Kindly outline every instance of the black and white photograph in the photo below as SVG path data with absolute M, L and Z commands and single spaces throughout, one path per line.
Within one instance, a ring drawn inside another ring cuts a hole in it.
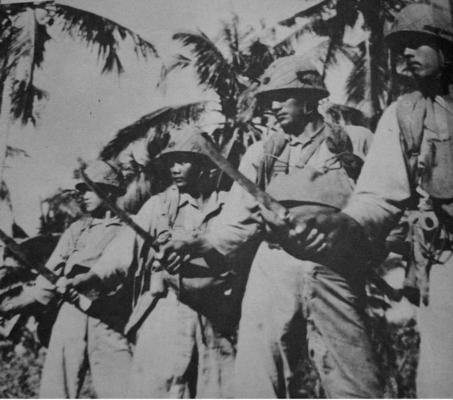
M 0 0 L 0 398 L 212 398 L 453 398 L 453 0 Z

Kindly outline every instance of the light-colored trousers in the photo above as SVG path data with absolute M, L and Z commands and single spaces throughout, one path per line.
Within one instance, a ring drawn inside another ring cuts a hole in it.
M 48 350 L 43 370 L 39 398 L 78 398 L 88 367 L 90 370 L 95 391 L 99 398 L 125 398 L 132 357 L 129 343 L 123 335 L 113 330 L 97 319 L 89 317 L 68 303 L 63 303 L 53 327 Z
M 431 270 L 429 280 L 429 306 L 422 305 L 418 312 L 418 321 L 421 341 L 420 346 L 419 364 L 417 374 L 417 398 L 453 398 L 453 255 L 449 252 L 444 252 L 441 258 L 448 261 L 443 265 L 434 265 Z
M 160 299 L 154 308 L 138 331 L 130 382 L 128 397 L 135 398 L 187 398 L 195 396 L 199 398 L 222 398 L 233 397 L 233 374 L 235 354 L 235 344 L 233 340 L 216 331 L 208 320 L 192 309 L 178 300 L 173 291 L 169 291 L 167 297 Z
M 358 297 L 348 280 L 326 267 L 299 260 L 278 249 L 270 249 L 268 243 L 263 243 L 259 249 L 251 269 L 242 308 L 235 373 L 235 396 L 247 398 L 274 398 L 295 397 L 297 393 L 294 371 L 305 349 L 316 368 L 327 398 L 380 398 L 383 394 L 379 371 L 375 362 L 370 342 L 366 330 Z

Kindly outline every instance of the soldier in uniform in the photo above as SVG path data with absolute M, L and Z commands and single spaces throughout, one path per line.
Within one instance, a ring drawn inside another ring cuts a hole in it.
M 124 288 L 94 302 L 100 319 L 88 316 L 71 304 L 65 302 L 61 306 L 53 326 L 46 358 L 43 369 L 40 391 L 40 398 L 78 398 L 88 368 L 90 369 L 95 391 L 100 398 L 121 398 L 125 396 L 125 389 L 132 357 L 130 343 L 121 332 L 129 314 L 127 292 Z M 85 272 L 99 259 L 108 244 L 123 226 L 118 219 L 110 214 L 103 205 L 102 200 L 81 181 L 75 186 L 83 195 L 83 203 L 87 216 L 75 222 L 64 232 L 45 266 L 63 277 L 70 278 Z M 114 167 L 102 161 L 95 161 L 86 168 L 86 174 L 103 189 L 114 202 L 123 192 L 121 175 Z M 43 278 L 38 277 L 36 284 L 31 290 L 35 301 L 48 306 L 58 295 L 56 288 Z M 113 325 L 108 325 L 101 320 L 106 314 Z
M 265 237 L 263 219 L 273 221 L 275 217 L 258 204 L 255 199 L 235 183 L 224 209 L 205 234 L 191 240 L 175 240 L 164 246 L 164 253 L 173 260 L 196 254 L 231 254 L 246 246 L 253 256 L 256 249 L 251 244 L 260 244 L 253 261 L 242 307 L 236 364 L 235 393 L 237 397 L 260 397 L 265 398 L 298 396 L 294 373 L 304 350 L 308 352 L 317 369 L 327 397 L 380 397 L 382 393 L 379 375 L 367 334 L 360 303 L 363 293 L 363 277 L 351 275 L 346 277 L 332 271 L 323 265 L 301 260 L 291 255 L 275 242 L 298 233 L 276 227 L 270 236 Z M 318 101 L 329 95 L 317 70 L 302 57 L 292 56 L 276 60 L 264 74 L 257 100 L 271 108 L 282 130 L 251 146 L 241 160 L 240 171 L 297 214 L 315 210 L 325 215 L 341 208 L 350 194 L 360 165 L 360 160 L 353 153 L 364 155 L 357 143 L 366 143 L 361 134 L 350 136 L 341 128 L 327 125 L 317 110 Z M 306 250 L 318 248 L 323 236 L 308 234 Z
M 128 396 L 134 398 L 167 398 L 204 397 L 219 398 L 232 397 L 233 367 L 235 356 L 235 321 L 238 317 L 231 299 L 235 298 L 227 264 L 220 259 L 212 260 L 197 259 L 183 265 L 178 274 L 170 275 L 158 265 L 156 248 L 143 241 L 132 229 L 128 228 L 113 241 L 103 256 L 88 274 L 75 279 L 70 285 L 80 289 L 97 285 L 107 287 L 132 275 L 135 282 L 135 306 L 126 329 L 128 333 L 135 334 L 136 340 Z M 164 243 L 171 237 L 178 238 L 196 237 L 222 210 L 224 193 L 212 189 L 210 173 L 211 165 L 208 158 L 199 152 L 197 137 L 202 134 L 195 129 L 189 130 L 172 131 L 168 146 L 161 152 L 159 159 L 171 175 L 172 184 L 162 193 L 152 196 L 143 206 L 135 217 L 135 221 L 149 233 L 150 241 Z M 173 264 L 170 260 L 160 266 L 171 269 Z
M 356 241 L 354 247 L 368 249 L 371 253 L 382 246 L 391 228 L 397 224 L 403 212 L 408 209 L 416 209 L 410 215 L 413 254 L 409 264 L 409 275 L 417 286 L 420 294 L 418 320 L 421 341 L 417 381 L 417 395 L 422 398 L 442 398 L 451 397 L 453 393 L 453 381 L 450 374 L 453 369 L 453 259 L 452 255 L 453 221 L 453 81 L 452 76 L 453 30 L 447 2 L 430 5 L 424 4 L 410 4 L 400 12 L 386 38 L 390 47 L 405 59 L 407 69 L 417 84 L 417 90 L 402 96 L 386 110 L 380 120 L 372 147 L 365 163 L 354 193 L 344 211 L 323 220 L 319 219 L 315 225 L 314 236 L 323 235 L 323 240 L 319 241 L 318 256 L 339 248 L 337 244 L 342 243 L 346 251 L 351 249 L 350 234 L 362 238 L 362 246 Z M 307 229 L 301 229 L 299 245 L 303 248 Z

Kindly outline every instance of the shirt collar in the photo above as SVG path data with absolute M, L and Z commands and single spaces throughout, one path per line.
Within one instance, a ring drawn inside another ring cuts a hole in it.
M 209 197 L 205 206 L 203 210 L 204 219 L 208 219 L 211 214 L 215 213 L 223 207 L 224 203 L 224 199 L 223 192 L 218 192 L 214 191 Z M 190 206 L 200 211 L 199 203 L 189 194 L 185 193 L 180 193 L 180 200 L 178 208 L 180 209 L 187 206 Z
M 101 225 L 108 226 L 117 225 L 121 225 L 121 221 L 120 220 L 117 216 L 113 216 L 111 212 L 107 210 L 105 217 L 103 218 L 91 218 L 90 224 L 91 228 L 93 226 Z
M 304 146 L 313 141 L 314 138 L 320 134 L 323 130 L 326 124 L 322 124 L 322 125 L 319 129 L 315 131 L 310 133 L 310 135 L 302 135 L 302 134 L 296 137 L 297 136 L 291 135 L 287 135 L 287 139 L 290 146 L 295 146 L 300 145 Z

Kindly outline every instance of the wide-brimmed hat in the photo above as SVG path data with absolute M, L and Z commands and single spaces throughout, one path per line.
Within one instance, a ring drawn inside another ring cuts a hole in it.
M 204 141 L 209 139 L 198 127 L 191 127 L 190 128 L 180 129 L 176 129 L 171 132 L 166 146 L 157 157 L 157 159 L 163 162 L 169 162 L 174 157 L 185 154 L 195 158 L 206 166 L 213 166 L 213 165 L 209 158 L 204 154 L 200 145 Z
M 327 97 L 329 93 L 326 88 L 321 75 L 314 65 L 305 57 L 301 56 L 287 56 L 275 60 L 268 68 L 263 75 L 260 81 L 260 86 L 257 91 L 256 94 L 258 100 L 264 100 L 274 96 L 278 96 L 286 92 L 293 92 L 298 96 L 302 95 L 314 101 Z
M 441 10 L 438 5 L 418 4 L 411 4 L 403 8 L 399 13 L 385 37 L 387 44 L 392 48 L 402 48 L 408 41 L 412 42 L 418 40 L 422 41 L 427 39 L 434 40 L 442 46 L 446 46 L 451 51 L 453 51 L 453 34 L 452 19 L 448 10 Z
M 115 193 L 119 195 L 124 194 L 125 191 L 123 177 L 121 171 L 116 167 L 110 163 L 100 160 L 95 160 L 86 167 L 84 171 L 87 176 L 96 184 L 102 186 Z M 75 185 L 76 190 L 83 191 L 89 189 L 86 183 L 83 180 Z

